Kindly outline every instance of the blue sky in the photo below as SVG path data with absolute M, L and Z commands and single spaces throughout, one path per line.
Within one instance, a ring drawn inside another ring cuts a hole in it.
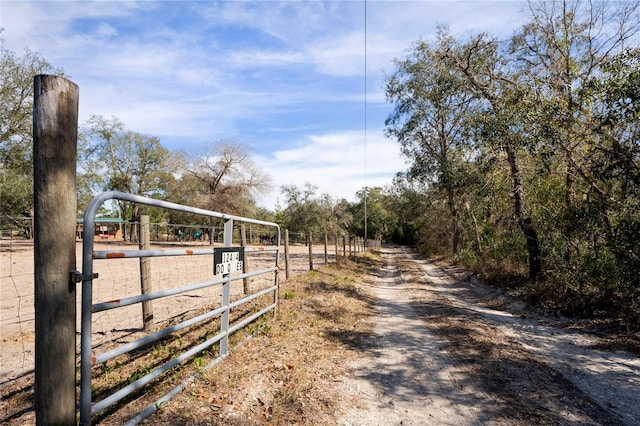
M 396 142 L 383 137 L 384 121 L 393 107 L 384 100 L 384 77 L 394 71 L 393 58 L 402 58 L 415 40 L 433 38 L 438 24 L 448 25 L 453 33 L 462 36 L 484 31 L 506 38 L 522 23 L 523 1 L 367 1 L 365 34 L 365 1 L 20 1 L 0 0 L 0 24 L 4 47 L 19 53 L 27 46 L 61 69 L 80 87 L 80 124 L 93 114 L 118 117 L 128 129 L 159 137 L 164 147 L 198 153 L 217 140 L 234 140 L 251 147 L 255 159 L 272 178 L 273 190 L 260 199 L 259 204 L 273 210 L 282 184 L 303 186 L 307 181 L 319 187 L 318 192 L 354 201 L 356 191 L 365 186 L 386 186 L 396 173 L 407 168 Z

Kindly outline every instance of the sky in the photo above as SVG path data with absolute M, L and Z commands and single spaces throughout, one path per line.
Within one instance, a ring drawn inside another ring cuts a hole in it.
M 256 163 L 272 178 L 272 190 L 259 197 L 258 204 L 270 210 L 283 203 L 281 185 L 316 185 L 318 196 L 325 193 L 338 200 L 356 201 L 356 192 L 365 187 L 389 185 L 396 173 L 407 170 L 397 142 L 384 136 L 384 122 L 394 107 L 385 100 L 384 80 L 394 72 L 394 58 L 402 59 L 417 40 L 434 40 L 438 25 L 447 25 L 454 35 L 465 37 L 485 31 L 506 39 L 524 22 L 522 0 L 434 1 L 351 0 L 317 1 L 22 1 L 0 0 L 0 37 L 5 48 L 20 54 L 26 47 L 38 53 L 80 87 L 79 116 L 80 126 L 92 115 L 119 118 L 129 130 L 158 137 L 165 148 L 199 154 L 218 141 L 234 141 L 249 147 Z

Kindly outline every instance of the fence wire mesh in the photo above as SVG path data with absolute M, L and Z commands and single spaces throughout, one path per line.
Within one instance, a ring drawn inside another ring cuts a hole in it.
M 24 219 L 19 225 L 14 221 L 0 221 L 0 386 L 3 405 L 11 404 L 16 395 L 22 395 L 24 399 L 32 401 L 32 392 L 35 344 L 34 321 L 34 250 L 30 222 Z M 140 294 L 140 272 L 139 259 L 95 260 L 95 270 L 100 276 L 95 282 L 94 295 L 97 303 Z M 151 259 L 155 290 L 167 288 L 189 282 L 212 279 L 213 256 L 193 256 L 188 259 L 167 257 Z M 142 327 L 142 316 L 138 304 L 125 309 L 96 313 L 94 327 L 94 342 L 102 350 L 111 346 L 117 341 L 133 340 Z M 166 249 L 172 246 L 206 248 L 218 245 L 217 235 L 222 228 L 214 226 L 211 230 L 185 225 L 152 224 L 151 237 L 153 248 Z M 217 288 L 209 288 L 178 296 L 163 302 L 154 301 L 154 314 L 157 321 L 170 322 L 195 315 L 219 296 Z M 309 270 L 309 251 L 305 233 L 290 233 L 289 268 L 292 276 Z M 137 242 L 105 238 L 96 242 L 95 250 L 129 250 L 137 248 Z M 246 231 L 247 245 L 268 245 L 272 243 L 270 236 L 258 227 L 249 227 Z M 325 263 L 324 235 L 313 235 L 313 264 L 319 266 Z M 25 420 L 20 411 L 13 413 L 11 407 L 5 406 L 0 417 L 0 423 Z M 335 262 L 335 236 L 328 235 L 327 260 L 331 263 Z M 346 255 L 349 255 L 349 237 L 338 237 L 338 254 L 342 255 L 344 242 Z M 262 282 L 260 277 L 249 278 L 253 290 L 269 286 L 269 281 Z M 243 282 L 238 280 L 231 288 L 232 295 L 243 295 Z M 76 263 L 80 267 L 82 256 L 82 240 L 76 241 Z M 250 255 L 249 262 L 260 263 L 265 253 L 255 252 Z M 80 301 L 78 296 L 77 330 L 80 329 Z M 77 338 L 77 354 L 80 352 L 80 339 Z

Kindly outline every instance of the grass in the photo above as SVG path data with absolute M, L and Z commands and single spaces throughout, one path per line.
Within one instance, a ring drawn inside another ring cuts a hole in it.
M 338 269 L 335 264 L 318 267 L 313 271 L 297 275 L 281 284 L 279 305 L 276 319 L 267 314 L 230 336 L 230 356 L 213 368 L 205 368 L 219 355 L 217 344 L 166 373 L 138 392 L 104 411 L 93 419 L 93 424 L 123 424 L 194 373 L 198 372 L 202 375 L 179 395 L 164 405 L 144 423 L 156 425 L 204 424 L 245 425 L 334 424 L 342 402 L 337 398 L 336 384 L 345 372 L 345 360 L 357 358 L 359 352 L 353 336 L 366 335 L 369 324 L 367 318 L 372 312 L 372 302 L 364 282 L 369 267 L 376 257 L 359 255 L 354 261 L 342 258 Z M 92 395 L 94 403 L 218 332 L 219 319 L 182 331 L 139 351 L 118 357 L 93 368 Z M 33 422 L 33 377 L 29 376 L 7 391 L 5 420 L 9 426 Z M 268 294 L 243 310 L 235 309 L 231 313 L 232 319 L 250 315 L 262 306 L 272 302 Z
M 366 333 L 369 327 L 368 316 L 372 314 L 372 301 L 363 282 L 369 260 L 357 262 L 342 261 L 339 270 L 332 265 L 294 277 L 281 285 L 280 307 L 276 320 L 262 319 L 246 329 L 244 340 L 225 361 L 203 374 L 202 378 L 193 383 L 188 392 L 184 392 L 165 406 L 149 420 L 152 424 L 288 425 L 293 424 L 334 425 L 341 406 L 335 388 L 345 371 L 345 359 L 353 359 L 358 356 L 358 350 L 349 334 Z

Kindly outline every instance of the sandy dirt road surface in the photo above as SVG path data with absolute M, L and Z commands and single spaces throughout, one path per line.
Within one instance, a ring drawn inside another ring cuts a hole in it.
M 408 248 L 388 247 L 381 252 L 384 267 L 372 278 L 371 289 L 377 298 L 377 315 L 372 318 L 374 334 L 359 342 L 366 356 L 350 364 L 350 372 L 341 389 L 345 400 L 353 402 L 340 420 L 342 425 L 462 425 L 523 424 L 597 425 L 640 425 L 640 361 L 633 353 L 598 351 L 598 337 L 572 330 L 564 320 L 536 315 L 523 304 L 510 301 L 461 270 L 448 266 L 437 266 L 415 255 Z

